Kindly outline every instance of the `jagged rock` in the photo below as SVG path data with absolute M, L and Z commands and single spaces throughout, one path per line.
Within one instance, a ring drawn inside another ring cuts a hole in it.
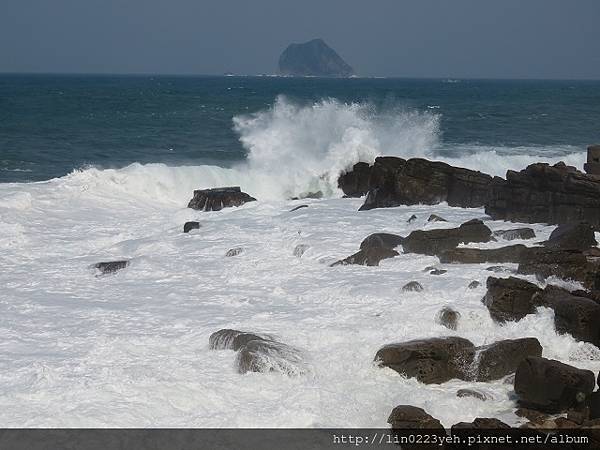
M 231 257 L 241 255 L 239 254 L 243 253 L 243 248 L 239 247 L 235 247 L 237 248 L 233 248 L 227 251 L 225 255 L 227 257 Z
M 403 243 L 404 239 L 403 237 L 394 234 L 386 233 L 375 233 L 370 235 L 362 241 L 360 245 L 360 249 L 363 250 L 368 248 L 383 247 L 381 248 L 393 249 Z
M 442 275 L 448 272 L 444 269 L 435 269 L 431 271 L 430 270 L 430 275 L 435 275 L 433 276 Z
M 577 223 L 574 223 L 559 225 L 551 234 L 548 240 L 544 243 L 546 247 L 551 247 L 569 250 L 578 250 L 583 251 L 597 245 L 598 243 L 595 238 L 594 230 L 587 222 L 581 222 Z
M 531 228 L 517 228 L 519 229 L 504 230 L 500 230 L 494 231 L 493 235 L 502 239 L 507 240 L 511 240 L 520 239 L 524 240 L 531 239 L 536 237 L 534 230 Z
M 344 193 L 346 197 L 361 197 L 367 193 L 369 189 L 369 180 L 371 173 L 371 168 L 369 164 L 365 162 L 359 162 L 353 166 L 352 170 L 342 174 L 338 179 L 338 186 Z
M 479 400 L 484 401 L 488 400 L 488 396 L 487 396 L 483 393 L 479 391 L 471 389 L 459 389 L 456 394 L 457 397 L 461 398 L 470 397 L 475 398 Z
M 587 298 L 575 296 L 562 289 L 544 289 L 544 300 L 554 311 L 555 315 L 554 320 L 556 331 L 559 333 L 567 333 L 571 335 L 576 339 L 594 344 L 596 347 L 600 347 L 600 304 L 593 300 Z
M 576 368 L 560 362 L 540 357 L 529 357 L 522 361 L 517 369 L 515 379 L 515 391 L 519 398 L 519 404 L 525 407 L 552 413 L 565 411 L 584 403 L 586 399 L 592 392 L 595 386 L 595 378 L 593 372 Z
M 480 382 L 485 382 L 500 379 L 516 371 L 520 363 L 529 356 L 542 356 L 542 346 L 536 338 L 523 338 L 519 339 L 505 340 L 498 341 L 486 346 L 476 348 L 475 359 L 473 365 L 473 374 L 476 380 Z
M 95 268 L 99 270 L 103 274 L 111 274 L 125 268 L 129 265 L 129 261 L 125 260 L 119 260 L 121 261 L 100 262 L 94 265 Z
M 600 226 L 600 179 L 592 175 L 587 175 L 561 162 L 552 166 L 545 163 L 536 163 L 519 172 L 509 170 L 506 175 L 506 180 L 496 177 L 490 185 L 489 197 L 484 211 L 494 219 L 531 223 L 544 223 L 559 224 L 572 223 L 583 220 L 589 222 L 593 226 Z
M 240 206 L 247 202 L 256 201 L 256 199 L 241 191 L 240 187 L 224 187 L 222 188 L 215 188 L 211 189 L 195 190 L 193 198 L 188 204 L 188 208 L 205 211 L 218 211 L 224 208 L 236 206 Z
M 278 372 L 290 375 L 301 375 L 306 373 L 308 369 L 302 354 L 299 350 L 285 344 L 273 340 L 255 339 L 246 342 L 240 349 L 237 358 L 236 363 L 239 373 L 256 372 Z
M 468 340 L 457 337 L 446 337 L 444 338 L 433 338 L 386 345 L 378 350 L 374 360 L 381 366 L 389 367 L 399 373 L 408 377 L 414 377 L 425 384 L 442 383 L 454 378 L 464 379 L 465 369 L 472 361 L 475 349 L 473 344 Z
M 310 206 L 306 205 L 300 205 L 298 206 L 297 206 L 290 210 L 290 212 L 293 212 L 303 208 L 307 208 Z
M 294 248 L 293 253 L 293 255 L 299 258 L 302 257 L 305 252 L 310 248 L 310 246 L 306 244 L 299 244 Z
M 493 320 L 498 322 L 513 321 L 517 321 L 529 314 L 534 314 L 538 306 L 545 306 L 545 302 L 539 294 L 542 290 L 536 285 L 525 280 L 513 277 L 505 278 L 488 277 L 487 282 L 487 292 L 482 301 L 488 309 Z
M 497 266 L 491 266 L 486 268 L 486 271 L 488 271 L 496 273 L 513 273 L 516 271 L 508 267 L 499 265 Z
M 411 281 L 403 286 L 402 291 L 407 292 L 419 292 L 423 291 L 423 287 L 419 282 L 415 281 Z
M 474 219 L 452 229 L 418 230 L 412 232 L 406 237 L 402 243 L 403 249 L 405 253 L 414 253 L 430 255 L 438 255 L 445 251 L 456 248 L 460 243 L 483 242 L 488 242 L 491 237 L 491 230 L 480 220 Z
M 461 168 L 454 167 L 442 162 L 434 162 L 418 158 L 406 160 L 401 158 L 381 157 L 375 160 L 369 180 L 369 190 L 366 200 L 360 210 L 366 210 L 376 208 L 418 204 L 436 204 L 446 201 L 450 206 L 471 207 L 480 207 L 484 205 L 488 195 L 489 186 L 492 181 L 492 177 L 483 173 Z
M 474 289 L 478 288 L 481 284 L 479 281 L 475 280 L 474 280 L 470 282 L 468 286 L 469 289 Z
M 428 222 L 439 222 L 437 221 L 443 222 L 447 222 L 447 220 L 442 217 L 435 214 L 431 214 L 428 219 Z
M 483 263 L 518 263 L 528 250 L 527 246 L 520 244 L 498 248 L 490 249 L 466 248 L 454 248 L 443 251 L 439 256 L 440 262 L 445 263 L 480 264 Z
M 354 264 L 370 266 L 378 266 L 381 260 L 395 257 L 399 255 L 398 251 L 383 247 L 368 247 L 344 259 L 331 264 L 331 267 L 342 265 L 347 265 Z
M 249 342 L 255 340 L 273 340 L 267 336 L 262 336 L 252 333 L 242 332 L 244 333 L 237 334 L 232 340 L 230 345 L 230 349 L 237 351 L 243 347 Z
M 510 429 L 511 427 L 505 423 L 497 419 L 493 418 L 477 418 L 472 422 L 461 422 L 451 426 L 451 430 L 470 429 L 481 429 L 485 430 L 502 429 Z M 493 449 L 493 446 L 488 447 Z
M 439 421 L 428 414 L 421 408 L 408 405 L 399 405 L 393 409 L 387 421 L 391 426 L 392 429 L 404 430 L 409 429 L 438 429 L 443 430 L 444 428 Z
M 184 233 L 188 233 L 192 230 L 201 228 L 200 227 L 200 223 L 196 221 L 185 222 L 183 231 Z
M 353 69 L 330 47 L 321 39 L 315 39 L 301 44 L 291 44 L 284 50 L 279 59 L 279 74 L 287 76 L 294 76 L 341 77 L 348 77 L 354 74 Z
M 449 329 L 456 330 L 458 326 L 458 322 L 461 316 L 461 314 L 449 307 L 445 307 L 441 310 L 440 310 L 437 316 L 437 322 Z
M 417 216 L 413 214 L 407 221 L 407 223 L 411 223 L 415 221 L 416 219 L 417 221 Z

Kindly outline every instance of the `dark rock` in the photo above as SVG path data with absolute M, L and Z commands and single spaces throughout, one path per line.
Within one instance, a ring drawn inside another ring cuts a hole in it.
M 241 191 L 240 187 L 225 187 L 219 188 L 197 190 L 194 191 L 194 196 L 187 206 L 190 208 L 205 211 L 218 211 L 227 207 L 240 206 L 247 202 L 256 201 L 256 199 Z
M 240 349 L 237 358 L 236 363 L 239 373 L 256 372 L 278 372 L 290 375 L 301 375 L 307 372 L 307 368 L 300 351 L 290 346 L 273 340 L 257 339 L 247 341 Z
M 458 326 L 458 322 L 461 316 L 461 314 L 449 307 L 445 307 L 441 310 L 440 310 L 437 316 L 437 322 L 449 329 L 456 330 Z
M 511 240 L 520 239 L 524 240 L 531 239 L 536 237 L 534 230 L 531 228 L 517 228 L 519 229 L 503 230 L 498 230 L 493 233 L 494 236 L 506 240 Z
M 485 430 L 504 429 L 510 429 L 511 427 L 505 423 L 497 419 L 493 418 L 477 418 L 472 422 L 461 422 L 456 424 L 451 427 L 451 430 L 466 429 L 481 429 Z M 493 449 L 493 446 L 488 447 Z
M 297 44 L 291 44 L 284 50 L 279 59 L 279 72 L 281 75 L 292 76 L 342 77 L 348 77 L 354 74 L 353 69 L 330 47 L 321 39 L 314 39 L 305 43 Z
M 248 333 L 244 332 L 236 335 L 232 340 L 229 348 L 235 351 L 239 350 L 243 347 L 249 342 L 253 340 L 265 340 L 270 338 L 265 337 L 252 333 Z
M 428 266 L 423 269 L 423 272 L 429 272 L 436 269 L 436 267 L 434 266 Z
M 342 260 L 336 262 L 331 265 L 331 267 L 342 265 L 347 265 L 354 264 L 370 266 L 378 266 L 381 260 L 395 257 L 399 255 L 398 251 L 383 247 L 368 247 Z
M 600 419 L 600 391 L 597 391 L 590 394 L 587 399 L 586 403 L 589 408 L 589 419 L 592 420 Z
M 390 424 L 392 429 L 404 430 L 409 429 L 439 429 L 443 430 L 443 427 L 439 421 L 428 414 L 421 408 L 408 405 L 399 405 L 394 408 L 389 417 L 387 422 Z
M 542 346 L 536 338 L 522 338 L 520 339 L 506 340 L 498 341 L 492 344 L 477 348 L 473 365 L 473 374 L 476 380 L 480 382 L 485 382 L 500 379 L 516 371 L 520 363 L 529 356 L 542 356 Z
M 309 245 L 305 244 L 299 244 L 294 248 L 293 255 L 299 258 L 303 256 L 303 255 L 310 247 Z
M 375 160 L 369 182 L 369 190 L 366 200 L 360 210 L 367 210 L 375 208 L 420 204 L 436 204 L 446 201 L 450 206 L 471 207 L 480 207 L 484 205 L 488 195 L 489 186 L 492 181 L 492 177 L 483 173 L 461 168 L 454 167 L 442 162 L 434 162 L 418 158 L 406 160 L 401 158 L 381 157 Z
M 474 280 L 470 282 L 468 286 L 469 289 L 474 289 L 478 288 L 481 284 L 479 281 L 475 280 Z
M 346 197 L 361 197 L 367 193 L 369 189 L 369 180 L 371 173 L 371 168 L 369 164 L 364 162 L 359 162 L 354 165 L 352 170 L 342 174 L 338 179 L 338 187 L 342 190 Z
M 102 262 L 95 264 L 94 267 L 99 270 L 103 274 L 111 274 L 125 268 L 129 265 L 129 261 L 125 260 L 119 260 L 121 261 Z
M 542 423 L 546 421 L 549 417 L 549 415 L 540 411 L 533 409 L 525 408 L 521 407 L 516 410 L 515 413 L 516 416 L 525 418 L 532 422 L 537 423 Z
M 232 349 L 233 347 L 233 342 L 236 337 L 242 334 L 245 334 L 245 332 L 231 329 L 222 329 L 212 334 L 209 338 L 209 348 L 213 350 Z
M 308 208 L 308 205 L 300 205 L 290 210 L 290 212 L 293 212 L 303 208 Z
M 553 288 L 544 290 L 544 299 L 554 311 L 555 315 L 554 320 L 556 331 L 561 334 L 567 333 L 577 340 L 593 343 L 596 347 L 600 347 L 600 304 L 593 300 L 587 298 L 575 296 L 562 289 Z
M 500 266 L 491 266 L 486 268 L 486 271 L 488 271 L 496 273 L 512 273 L 516 272 L 512 269 L 508 267 L 498 265 Z
M 489 277 L 487 280 L 487 292 L 483 300 L 490 313 L 492 319 L 498 322 L 513 321 L 517 321 L 529 314 L 534 314 L 538 306 L 545 306 L 545 302 L 539 294 L 543 291 L 536 285 L 525 280 L 513 277 L 507 278 L 501 278 Z
M 362 241 L 360 245 L 360 249 L 363 250 L 369 248 L 374 248 L 379 247 L 383 248 L 392 249 L 402 244 L 404 238 L 400 236 L 394 234 L 386 233 L 375 233 L 370 235 Z
M 299 195 L 295 197 L 292 197 L 291 200 L 310 199 L 319 199 L 323 198 L 323 194 L 322 191 L 317 191 L 315 192 L 306 192 Z
M 598 243 L 595 238 L 594 230 L 588 223 L 582 222 L 574 223 L 559 225 L 551 234 L 548 240 L 544 243 L 547 247 L 551 247 L 569 250 L 578 250 L 583 251 L 597 245 Z
M 572 422 L 576 423 L 577 425 L 581 425 L 585 421 L 590 419 L 590 414 L 591 412 L 589 406 L 584 406 L 586 407 L 575 409 L 571 409 L 567 411 L 567 419 Z M 595 393 L 593 392 L 588 398 L 588 402 L 590 402 Z
M 459 389 L 456 394 L 457 397 L 461 398 L 470 397 L 475 398 L 479 400 L 484 401 L 488 400 L 488 397 L 483 393 L 479 391 L 471 389 Z
M 561 162 L 552 166 L 545 163 L 536 163 L 519 172 L 509 170 L 506 175 L 506 180 L 496 177 L 490 185 L 489 194 L 485 210 L 488 215 L 495 219 L 532 223 L 542 223 L 561 224 L 587 221 L 593 226 L 600 226 L 600 178 L 592 175 L 587 175 Z
M 472 361 L 475 349 L 473 344 L 468 340 L 457 337 L 446 337 L 417 340 L 387 345 L 378 350 L 375 359 L 381 366 L 388 367 L 403 375 L 416 378 L 421 382 L 428 384 L 435 383 L 442 383 L 454 378 L 464 379 L 466 369 Z
M 435 269 L 431 271 L 430 274 L 431 275 L 437 276 L 438 275 L 442 275 L 448 272 L 444 269 Z
M 243 248 L 239 247 L 235 247 L 237 248 L 233 248 L 227 251 L 225 255 L 227 257 L 231 257 L 241 255 L 239 254 L 243 253 Z
M 439 221 L 443 222 L 447 222 L 447 220 L 435 214 L 431 214 L 428 219 L 428 222 L 435 222 Z
M 419 282 L 415 281 L 411 281 L 403 286 L 402 291 L 407 292 L 419 292 L 423 291 L 423 287 Z
M 456 248 L 445 250 L 439 254 L 440 262 L 445 263 L 480 264 L 483 263 L 518 263 L 526 252 L 528 251 L 527 247 L 521 244 L 491 249 L 465 248 Z
M 519 398 L 519 403 L 525 407 L 552 413 L 562 412 L 584 403 L 586 399 L 592 392 L 595 386 L 595 378 L 593 372 L 579 369 L 557 361 L 539 357 L 527 357 L 517 368 L 515 379 L 515 391 Z
M 405 253 L 414 253 L 430 255 L 438 255 L 445 251 L 456 248 L 460 243 L 483 242 L 488 242 L 491 237 L 491 230 L 479 220 L 475 219 L 462 224 L 460 227 L 451 229 L 439 229 L 423 231 L 417 230 L 410 233 L 404 240 L 402 244 Z
M 188 233 L 192 230 L 201 228 L 200 227 L 200 223 L 196 221 L 185 222 L 183 231 L 184 233 Z
M 417 216 L 413 214 L 407 221 L 407 223 L 411 223 L 415 221 L 416 219 L 417 221 Z

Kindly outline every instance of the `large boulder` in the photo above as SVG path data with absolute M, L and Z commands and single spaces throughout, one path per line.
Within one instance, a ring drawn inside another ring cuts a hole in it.
M 381 260 L 395 257 L 399 255 L 399 253 L 392 249 L 384 247 L 368 247 L 344 259 L 331 264 L 331 267 L 342 265 L 349 265 L 353 264 L 371 266 L 378 266 Z
M 400 343 L 390 344 L 383 347 L 376 352 L 375 361 L 381 366 L 388 367 L 407 377 L 414 377 L 425 384 L 442 383 L 454 378 L 463 379 L 473 359 L 475 348 L 471 341 L 458 337 L 445 337 L 416 340 Z
M 301 375 L 307 373 L 308 367 L 301 352 L 297 349 L 288 345 L 273 340 L 260 338 L 258 339 L 251 339 L 247 341 L 240 347 L 236 362 L 237 368 L 239 373 L 256 372 L 277 372 L 289 375 Z
M 477 348 L 473 365 L 473 374 L 476 381 L 485 382 L 499 379 L 516 371 L 520 363 L 529 356 L 542 356 L 542 346 L 536 338 L 521 338 L 517 339 L 498 341 L 489 345 Z
M 573 295 L 562 289 L 545 289 L 544 294 L 544 299 L 554 311 L 555 315 L 554 318 L 555 328 L 558 333 L 567 333 L 573 336 L 577 340 L 589 342 L 600 348 L 600 304 L 591 299 Z
M 393 249 L 403 243 L 404 238 L 398 235 L 393 234 L 389 233 L 375 233 L 370 235 L 362 241 L 360 245 L 360 249 L 363 250 L 369 248 L 380 247 L 384 248 Z
M 525 280 L 513 277 L 505 278 L 488 277 L 487 282 L 487 292 L 482 301 L 488 309 L 492 318 L 497 322 L 516 321 L 520 320 L 527 315 L 535 313 L 537 307 L 546 305 L 540 294 L 542 290 L 536 285 Z
M 524 407 L 552 413 L 562 412 L 582 404 L 595 388 L 595 377 L 593 372 L 576 368 L 560 362 L 540 357 L 528 357 L 519 364 L 516 372 L 514 388 L 519 398 L 519 403 Z
M 409 405 L 399 405 L 393 409 L 387 421 L 391 426 L 391 428 L 396 430 L 419 429 L 438 429 L 443 430 L 444 428 L 440 422 L 427 413 L 421 408 Z
M 256 199 L 241 191 L 240 187 L 224 187 L 220 188 L 207 189 L 199 190 L 195 190 L 193 198 L 189 202 L 188 207 L 193 209 L 205 211 L 218 211 L 224 208 L 236 206 L 240 206 L 247 202 L 256 201 Z
M 549 247 L 571 250 L 578 250 L 583 251 L 597 245 L 598 243 L 595 238 L 594 230 L 587 222 L 577 222 L 579 223 L 574 223 L 559 225 L 551 234 L 548 240 L 544 244 Z
M 403 250 L 407 253 L 414 253 L 430 255 L 439 255 L 445 251 L 456 248 L 460 243 L 483 242 L 488 242 L 491 238 L 491 231 L 481 220 L 475 219 L 462 224 L 457 228 L 448 229 L 420 230 L 413 231 L 406 237 L 402 243 Z
M 434 162 L 419 158 L 405 160 L 401 158 L 376 158 L 372 169 L 367 197 L 360 210 L 367 210 L 376 208 L 418 204 L 435 204 L 446 201 L 450 206 L 471 207 L 480 207 L 484 205 L 487 198 L 487 192 L 493 177 L 482 173 L 462 168 L 454 167 L 442 162 Z
M 445 263 L 479 264 L 482 263 L 518 263 L 525 252 L 527 252 L 527 247 L 521 244 L 514 245 L 498 248 L 489 249 L 467 248 L 454 248 L 443 251 L 439 256 L 440 262 Z
M 509 170 L 506 175 L 506 180 L 496 177 L 491 184 L 485 210 L 493 219 L 506 220 L 518 222 L 561 224 L 587 221 L 593 226 L 600 226 L 600 177 L 585 174 L 572 167 L 567 166 L 563 163 L 558 163 L 552 166 L 545 163 L 536 163 L 519 172 Z
M 321 39 L 314 39 L 308 42 L 297 44 L 291 44 L 284 50 L 279 59 L 279 74 L 286 76 L 299 76 L 336 77 L 348 77 L 354 74 L 353 69 L 330 47 Z
M 369 164 L 364 162 L 360 162 L 355 164 L 351 170 L 342 174 L 338 179 L 338 186 L 343 192 L 346 197 L 361 197 L 367 193 L 369 189 L 369 181 L 371 173 L 371 168 Z

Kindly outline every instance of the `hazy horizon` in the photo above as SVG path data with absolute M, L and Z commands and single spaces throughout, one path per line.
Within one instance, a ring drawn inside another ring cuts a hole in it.
M 0 73 L 15 74 L 166 75 L 199 76 L 221 75 L 229 72 L 238 75 L 276 74 L 279 55 L 290 44 L 321 37 L 352 66 L 359 77 L 412 78 L 600 80 L 600 47 L 596 35 L 596 21 L 600 14 L 600 1 L 580 0 L 574 5 L 562 0 L 532 0 L 525 3 L 515 0 L 500 2 L 468 0 L 449 2 L 434 0 L 382 1 L 376 6 L 355 0 L 332 0 L 324 4 L 315 0 L 283 4 L 275 0 L 259 0 L 250 4 L 237 0 L 212 1 L 174 0 L 168 3 L 158 0 L 132 0 L 124 5 L 116 0 L 91 0 L 82 5 L 72 0 L 57 0 L 50 5 L 42 0 L 19 1 L 8 0 L 0 20 Z

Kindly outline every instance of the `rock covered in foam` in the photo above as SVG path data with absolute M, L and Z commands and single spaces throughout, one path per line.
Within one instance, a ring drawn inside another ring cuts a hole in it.
M 308 367 L 301 351 L 293 347 L 273 340 L 259 339 L 250 339 L 240 349 L 236 361 L 237 368 L 239 373 L 256 372 L 277 372 L 289 375 L 302 375 L 308 372 Z
M 368 247 L 344 259 L 331 264 L 331 267 L 342 265 L 351 265 L 353 264 L 371 266 L 378 266 L 381 260 L 395 257 L 399 255 L 398 251 L 383 247 Z
M 94 265 L 95 268 L 99 270 L 101 274 L 111 274 L 116 272 L 125 268 L 129 265 L 129 260 L 118 260 L 120 261 L 100 262 Z

